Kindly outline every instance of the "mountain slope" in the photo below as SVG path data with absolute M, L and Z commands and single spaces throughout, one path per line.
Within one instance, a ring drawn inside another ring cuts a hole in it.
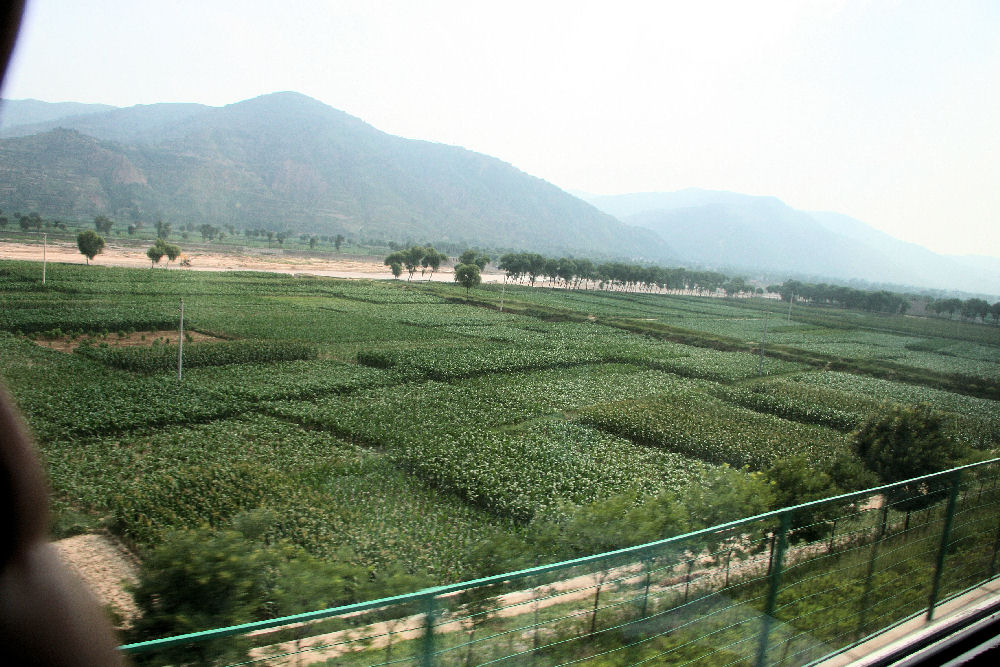
M 728 192 L 689 189 L 670 193 L 641 193 L 590 198 L 591 203 L 626 222 L 655 231 L 685 260 L 716 267 L 731 267 L 843 280 L 860 279 L 874 282 L 923 287 L 947 287 L 973 292 L 1000 294 L 1000 271 L 990 269 L 988 262 L 961 261 L 957 258 L 940 255 L 918 245 L 901 241 L 850 217 L 834 213 L 814 213 L 795 210 L 774 197 L 758 197 Z
M 390 136 L 345 113 L 297 93 L 277 93 L 218 108 L 195 105 L 151 105 L 58 119 L 50 124 L 65 128 L 0 141 L 0 169 L 11 188 L 0 192 L 0 209 L 37 210 L 45 217 L 109 215 L 116 218 L 221 224 L 322 233 L 346 233 L 365 238 L 451 242 L 559 253 L 573 253 L 662 261 L 671 256 L 667 244 L 649 230 L 632 228 L 546 182 L 526 174 L 497 159 L 460 148 Z M 79 157 L 90 152 L 93 164 Z M 24 132 L 35 128 L 19 127 L 10 132 Z

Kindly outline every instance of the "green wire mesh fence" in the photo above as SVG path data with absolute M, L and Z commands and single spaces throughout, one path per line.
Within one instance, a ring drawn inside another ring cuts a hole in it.
M 932 616 L 937 605 L 996 577 L 1000 544 L 1000 458 L 915 479 L 787 508 L 636 547 L 369 602 L 123 646 L 134 662 L 156 664 L 379 665 L 803 665 L 816 663 L 918 615 Z

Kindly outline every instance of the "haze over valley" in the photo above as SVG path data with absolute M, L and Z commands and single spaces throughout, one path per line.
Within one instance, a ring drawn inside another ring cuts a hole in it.
M 767 278 L 788 276 L 1000 294 L 1000 262 L 987 257 L 948 257 L 899 240 L 845 215 L 797 211 L 777 199 L 693 188 L 671 193 L 645 193 L 577 198 L 498 159 L 458 147 L 391 136 L 358 119 L 301 94 L 284 91 L 221 107 L 192 104 L 159 104 L 125 107 L 5 99 L 0 110 L 0 168 L 4 182 L 0 210 L 38 213 L 47 218 L 88 219 L 101 214 L 126 222 L 162 220 L 266 228 L 293 233 L 345 234 L 355 239 L 449 243 L 718 269 Z

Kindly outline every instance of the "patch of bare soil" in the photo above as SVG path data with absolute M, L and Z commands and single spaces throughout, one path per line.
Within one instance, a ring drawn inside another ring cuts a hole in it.
M 109 334 L 90 339 L 105 343 L 112 347 L 139 346 L 150 346 L 157 340 L 164 343 L 178 344 L 178 332 L 174 330 L 167 331 L 161 330 L 159 331 L 136 332 L 123 335 L 115 334 Z M 36 339 L 36 344 L 59 351 L 69 353 L 82 343 L 85 337 L 74 339 L 69 337 Z M 188 331 L 184 342 L 217 342 L 223 339 L 193 331 Z
M 126 583 L 133 583 L 137 581 L 138 564 L 134 556 L 109 536 L 98 534 L 85 534 L 57 541 L 52 544 L 63 564 L 82 581 L 102 606 L 112 609 L 120 622 L 120 627 L 128 627 L 140 613 L 131 595 L 126 589 Z

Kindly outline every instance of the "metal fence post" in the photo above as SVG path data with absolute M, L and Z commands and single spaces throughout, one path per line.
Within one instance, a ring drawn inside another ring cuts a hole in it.
M 991 562 L 988 575 L 990 579 L 996 574 L 998 553 L 1000 553 L 1000 524 L 998 524 L 996 537 L 994 542 L 993 551 Z
M 870 597 L 875 569 L 875 564 L 878 557 L 879 548 L 881 544 L 881 537 L 876 537 L 872 544 L 871 553 L 861 600 L 861 607 L 859 615 L 859 620 L 856 633 L 859 637 L 863 635 L 868 622 L 868 613 Z
M 939 549 L 926 618 L 928 622 L 932 621 L 935 607 L 940 590 L 940 582 L 943 571 L 945 559 L 959 493 L 962 470 L 956 470 L 951 476 L 953 480 L 946 512 L 946 516 Z
M 779 536 L 777 542 L 777 548 L 769 574 L 769 590 L 763 620 L 764 627 L 761 632 L 756 665 L 760 667 L 764 667 L 769 646 L 769 637 L 773 623 L 773 616 L 776 605 L 787 541 L 791 520 L 791 512 L 786 511 L 781 514 L 780 521 Z
M 429 595 L 425 601 L 425 632 L 422 639 L 421 654 L 420 664 L 424 667 L 433 667 L 435 650 L 434 626 L 435 618 L 437 612 L 436 605 L 436 595 Z
M 688 602 L 689 591 L 691 578 L 694 565 L 694 556 L 688 563 L 687 573 L 685 579 L 684 599 L 684 603 Z
M 649 593 L 651 585 L 651 575 L 652 559 L 644 559 L 643 562 L 645 573 L 644 592 L 642 598 L 641 605 L 640 618 L 644 619 L 647 617 Z
M 767 576 L 770 576 L 772 572 L 774 562 L 775 548 L 777 537 L 776 533 L 771 533 L 770 540 L 768 562 Z

